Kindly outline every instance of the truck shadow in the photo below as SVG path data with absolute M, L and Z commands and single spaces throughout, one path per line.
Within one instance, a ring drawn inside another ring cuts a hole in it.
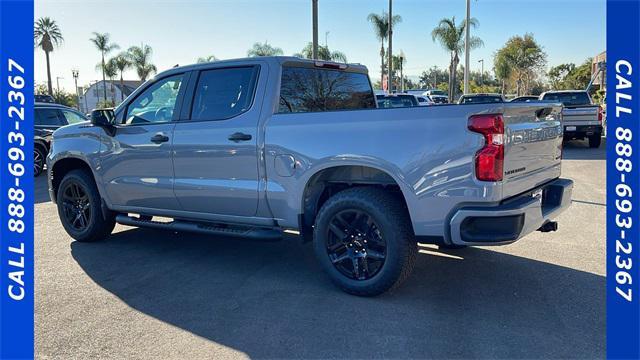
M 48 188 L 47 177 L 46 173 L 34 178 L 34 204 L 38 204 L 51 201 L 48 192 Z
M 109 240 L 97 243 L 71 243 L 72 256 L 96 283 L 138 311 L 212 341 L 243 352 L 252 358 L 511 358 L 603 358 L 605 354 L 605 277 L 534 260 L 478 248 L 444 252 L 431 247 L 422 247 L 416 268 L 411 278 L 396 292 L 373 298 L 358 298 L 338 291 L 321 272 L 315 260 L 311 246 L 293 237 L 274 243 L 262 243 L 189 234 L 175 234 L 143 229 L 129 229 L 114 234 Z
M 566 142 L 563 146 L 563 160 L 606 160 L 606 138 L 603 137 L 600 147 L 595 149 L 589 148 L 588 142 L 585 140 L 574 140 Z

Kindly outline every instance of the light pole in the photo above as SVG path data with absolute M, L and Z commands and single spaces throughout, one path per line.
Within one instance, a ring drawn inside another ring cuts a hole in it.
M 404 54 L 401 50 L 399 58 L 400 62 L 400 74 L 401 92 L 404 92 L 404 85 L 403 70 Z
M 65 79 L 62 77 L 56 77 L 57 91 L 60 92 L 59 81 L 59 79 Z
M 484 68 L 484 59 L 477 60 L 479 61 L 477 62 L 481 63 L 481 85 L 483 84 Z
M 72 75 L 74 79 L 75 86 L 76 102 L 76 106 L 79 111 L 80 109 L 80 101 L 79 96 L 77 83 L 79 75 L 79 70 L 75 69 L 72 69 Z
M 314 60 L 318 60 L 318 0 L 312 0 L 312 33 L 313 31 L 312 57 Z
M 464 81 L 464 94 L 468 94 L 469 88 L 469 70 L 470 54 L 469 56 L 470 49 L 469 45 L 470 37 L 470 0 L 466 0 L 466 15 L 465 38 L 465 58 Z
M 387 88 L 389 93 L 392 93 L 392 86 L 393 70 L 392 47 L 393 25 L 392 0 L 389 0 L 388 36 L 388 71 Z

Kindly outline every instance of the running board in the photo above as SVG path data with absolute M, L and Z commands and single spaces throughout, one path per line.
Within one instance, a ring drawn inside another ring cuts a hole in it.
M 122 214 L 116 215 L 116 222 L 123 225 L 158 229 L 171 231 L 186 232 L 191 232 L 212 235 L 247 238 L 266 241 L 281 240 L 283 232 L 279 229 L 269 228 L 251 227 L 239 225 L 224 225 L 212 223 L 200 222 L 191 222 L 179 220 L 175 220 L 170 222 L 161 222 L 143 219 Z

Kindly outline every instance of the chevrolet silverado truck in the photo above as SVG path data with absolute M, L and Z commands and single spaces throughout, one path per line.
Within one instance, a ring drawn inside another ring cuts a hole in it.
M 410 274 L 418 253 L 418 242 L 438 244 L 444 248 L 509 244 L 534 231 L 554 231 L 558 224 L 553 219 L 570 205 L 573 181 L 560 178 L 562 145 L 561 103 L 507 103 L 378 109 L 366 68 L 360 65 L 306 60 L 290 57 L 258 57 L 173 68 L 146 82 L 114 110 L 94 110 L 91 121 L 62 127 L 55 132 L 47 160 L 49 189 L 66 232 L 77 241 L 96 241 L 108 237 L 116 223 L 174 231 L 262 239 L 280 239 L 285 230 L 297 230 L 303 239 L 311 241 L 321 267 L 338 287 L 351 294 L 371 297 L 398 286 Z
M 601 106 L 594 104 L 588 92 L 583 90 L 564 90 L 560 91 L 549 91 L 540 95 L 540 100 L 546 101 L 559 102 L 563 104 L 564 108 L 562 112 L 564 135 L 564 140 L 581 139 L 588 138 L 589 147 L 596 148 L 600 147 L 603 130 L 603 110 Z

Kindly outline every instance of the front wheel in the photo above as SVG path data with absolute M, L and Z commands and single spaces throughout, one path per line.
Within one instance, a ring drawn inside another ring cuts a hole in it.
M 417 246 L 406 209 L 398 197 L 378 188 L 359 187 L 341 191 L 326 201 L 318 213 L 314 229 L 314 250 L 323 269 L 337 286 L 347 293 L 362 296 L 375 296 L 397 287 L 410 275 L 417 256 Z
M 101 208 L 101 198 L 92 177 L 86 171 L 78 170 L 74 170 L 65 175 L 58 188 L 56 200 L 57 202 L 58 213 L 63 226 L 68 234 L 77 241 L 84 242 L 89 242 L 101 240 L 108 236 L 112 231 L 115 226 L 115 217 L 112 213 L 107 214 L 106 220 Z
M 46 153 L 45 152 L 40 146 L 36 145 L 35 147 L 34 145 L 34 177 L 38 176 L 42 173 L 44 169 Z
M 590 148 L 599 148 L 601 144 L 601 140 L 602 140 L 601 134 L 597 133 L 598 134 L 590 135 L 588 139 Z

